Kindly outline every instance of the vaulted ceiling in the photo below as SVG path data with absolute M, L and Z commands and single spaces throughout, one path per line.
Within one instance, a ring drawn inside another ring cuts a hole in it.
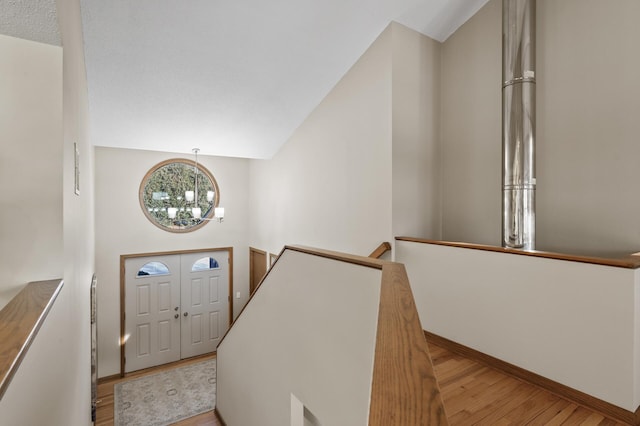
M 440 41 L 444 40 L 481 7 L 487 0 L 248 0 L 241 1 L 206 0 L 81 0 L 92 141 L 94 145 L 187 153 L 199 146 L 202 154 L 254 158 L 270 158 L 391 21 L 396 21 Z M 56 21 L 55 0 L 0 0 L 0 33 L 52 44 L 61 44 Z

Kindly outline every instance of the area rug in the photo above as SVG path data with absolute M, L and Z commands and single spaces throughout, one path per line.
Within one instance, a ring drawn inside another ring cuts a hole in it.
M 165 426 L 195 415 L 215 409 L 216 375 L 216 359 L 211 359 L 175 369 L 118 383 L 114 387 L 114 426 Z

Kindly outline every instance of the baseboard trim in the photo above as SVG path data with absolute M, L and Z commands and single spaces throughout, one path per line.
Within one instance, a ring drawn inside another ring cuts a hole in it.
M 634 413 L 597 398 L 514 365 L 478 351 L 425 330 L 424 333 L 427 341 L 442 347 L 450 351 L 481 363 L 519 379 L 525 381 L 589 409 L 630 425 L 640 426 L 640 406 Z
M 111 375 L 109 376 L 101 377 L 97 379 L 97 384 L 100 385 L 104 383 L 108 382 L 122 378 L 120 374 L 119 373 L 117 374 Z

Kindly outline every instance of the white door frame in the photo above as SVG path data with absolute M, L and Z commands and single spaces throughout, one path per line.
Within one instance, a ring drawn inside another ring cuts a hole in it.
M 232 324 L 233 320 L 233 247 L 221 247 L 217 248 L 211 248 L 173 251 L 142 253 L 120 255 L 120 355 L 120 377 L 124 377 L 125 373 L 124 369 L 125 365 L 125 343 L 126 345 L 125 333 L 125 260 L 132 258 L 171 255 L 177 255 L 195 253 L 201 253 L 215 251 L 227 251 L 229 255 L 229 291 L 228 295 L 229 313 L 229 324 Z

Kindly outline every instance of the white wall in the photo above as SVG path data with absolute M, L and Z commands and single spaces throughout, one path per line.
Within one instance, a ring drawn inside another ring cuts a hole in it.
M 635 70 L 640 69 L 640 55 L 636 54 L 640 37 L 640 3 L 636 0 L 621 0 L 613 2 L 590 0 L 552 1 L 538 1 L 538 21 L 541 26 L 538 37 L 538 180 L 538 245 L 549 250 L 566 251 L 570 249 L 606 252 L 636 252 L 640 246 L 640 198 L 637 194 L 638 159 L 640 155 L 638 140 L 638 118 L 640 114 L 640 87 Z
M 0 35 L 0 136 L 2 143 L 0 154 L 0 191 L 3 195 L 0 225 L 0 268 L 2 275 L 0 282 L 0 307 L 4 306 L 27 282 L 62 277 L 63 269 L 62 142 L 63 127 L 62 108 L 62 51 L 60 47 Z
M 501 235 L 501 33 L 501 1 L 492 0 L 488 3 L 474 16 L 455 32 L 442 46 L 442 111 L 442 209 L 442 238 L 446 240 L 471 242 L 500 245 Z
M 640 55 L 634 54 L 640 31 L 637 20 L 640 15 L 640 3 L 635 0 L 609 2 L 594 0 L 538 0 L 537 8 L 537 247 L 545 250 L 575 253 L 637 251 L 640 243 L 640 198 L 636 196 L 637 160 L 640 155 L 640 146 L 637 142 L 637 118 L 640 114 L 640 91 L 635 70 L 640 69 Z M 443 44 L 442 68 L 443 204 L 443 239 L 500 245 L 501 228 L 501 1 L 492 0 Z
M 228 425 L 266 425 L 280 426 L 291 424 L 290 418 L 291 394 L 296 396 L 322 425 L 366 425 L 368 417 L 377 328 L 381 278 L 381 270 L 365 267 L 288 250 L 281 256 L 252 300 L 250 309 L 245 310 L 218 349 L 217 408 Z
M 29 100 L 31 104 L 26 112 L 15 99 L 10 101 L 10 109 L 4 111 L 16 113 L 15 123 L 23 123 L 18 135 L 11 137 L 12 143 L 3 148 L 3 154 L 12 153 L 11 146 L 20 146 L 21 155 L 9 160 L 4 156 L 0 173 L 19 167 L 23 170 L 34 170 L 43 174 L 35 179 L 29 177 L 19 182 L 26 187 L 36 184 L 39 206 L 37 217 L 18 211 L 11 212 L 12 221 L 3 220 L 28 240 L 43 249 L 49 247 L 50 253 L 25 250 L 32 264 L 27 268 L 34 273 L 46 273 L 44 277 L 34 276 L 27 279 L 64 277 L 65 284 L 43 325 L 24 359 L 0 404 L 0 424 L 34 426 L 44 424 L 58 426 L 91 424 L 90 385 L 89 287 L 93 271 L 94 245 L 93 222 L 93 155 L 88 134 L 88 115 L 79 0 L 58 1 L 58 16 L 64 51 L 57 47 L 16 40 L 16 55 L 0 54 L 0 63 L 7 59 L 14 71 L 34 80 L 27 86 L 32 92 L 19 101 Z M 74 142 L 79 145 L 81 155 L 82 189 L 80 197 L 74 194 Z M 34 50 L 45 51 L 49 59 L 25 65 Z M 22 165 L 20 161 L 24 154 L 30 163 Z M 12 195 L 21 207 L 30 207 Z M 22 137 L 29 134 L 35 137 L 29 142 Z M 17 256 L 25 248 L 14 246 Z M 12 173 L 12 187 L 18 182 Z M 25 227 L 21 222 L 23 218 L 29 222 Z M 7 81 L 3 71 L 2 85 Z M 14 90 L 20 86 L 11 81 Z M 22 266 L 17 260 L 12 266 Z M 3 260 L 11 260 L 3 254 Z M 2 100 L 11 99 L 3 95 Z
M 302 244 L 364 255 L 368 254 L 383 241 L 391 241 L 391 213 L 392 170 L 391 163 L 391 32 L 389 26 L 295 132 L 272 160 L 253 160 L 250 165 L 251 217 L 251 245 L 277 254 L 285 244 Z
M 157 163 L 172 158 L 193 158 L 191 153 L 185 154 L 95 147 L 96 173 L 96 271 L 98 279 L 98 292 L 99 375 L 102 377 L 119 373 L 120 369 L 119 335 L 120 331 L 120 255 L 190 249 L 226 247 L 233 247 L 234 265 L 233 276 L 234 292 L 241 291 L 241 299 L 234 298 L 234 315 L 238 314 L 248 297 L 248 260 L 249 184 L 248 160 L 242 159 L 205 156 L 199 156 L 199 161 L 216 177 L 220 190 L 220 205 L 225 208 L 225 220 L 221 223 L 212 221 L 196 231 L 188 233 L 171 233 L 154 226 L 142 212 L 138 199 L 139 185 L 146 173 Z
M 633 412 L 640 404 L 639 384 L 640 380 L 638 317 L 640 313 L 638 271 L 629 269 L 445 246 L 396 241 L 396 260 L 405 264 L 423 328 L 436 334 L 525 369 Z
M 404 234 L 440 238 L 439 100 L 440 48 L 438 43 L 397 23 L 391 23 L 297 130 L 272 160 L 251 161 L 251 202 L 254 215 L 251 221 L 251 245 L 277 254 L 285 244 L 302 244 L 367 255 L 383 241 L 392 241 L 393 235 Z
M 441 52 L 440 43 L 397 23 L 392 23 L 392 32 L 392 200 L 393 234 L 435 239 L 441 239 L 441 217 L 440 122 L 440 84 Z
M 56 382 L 48 382 L 55 388 L 48 393 L 55 394 L 60 398 L 61 414 L 60 425 L 91 425 L 91 388 L 90 287 L 95 268 L 94 175 L 94 156 L 89 127 L 89 114 L 80 7 L 80 0 L 57 0 L 57 12 L 63 45 L 63 93 L 64 133 L 63 156 L 64 168 L 63 183 L 64 239 L 64 285 L 58 308 L 65 311 L 65 323 L 59 325 L 56 331 L 57 338 L 64 347 L 64 357 L 57 365 L 64 378 L 64 387 Z M 75 160 L 74 143 L 78 145 L 80 178 L 80 195 L 75 194 Z M 54 424 L 47 415 L 42 423 Z M 39 356 L 48 357 L 46 351 Z

